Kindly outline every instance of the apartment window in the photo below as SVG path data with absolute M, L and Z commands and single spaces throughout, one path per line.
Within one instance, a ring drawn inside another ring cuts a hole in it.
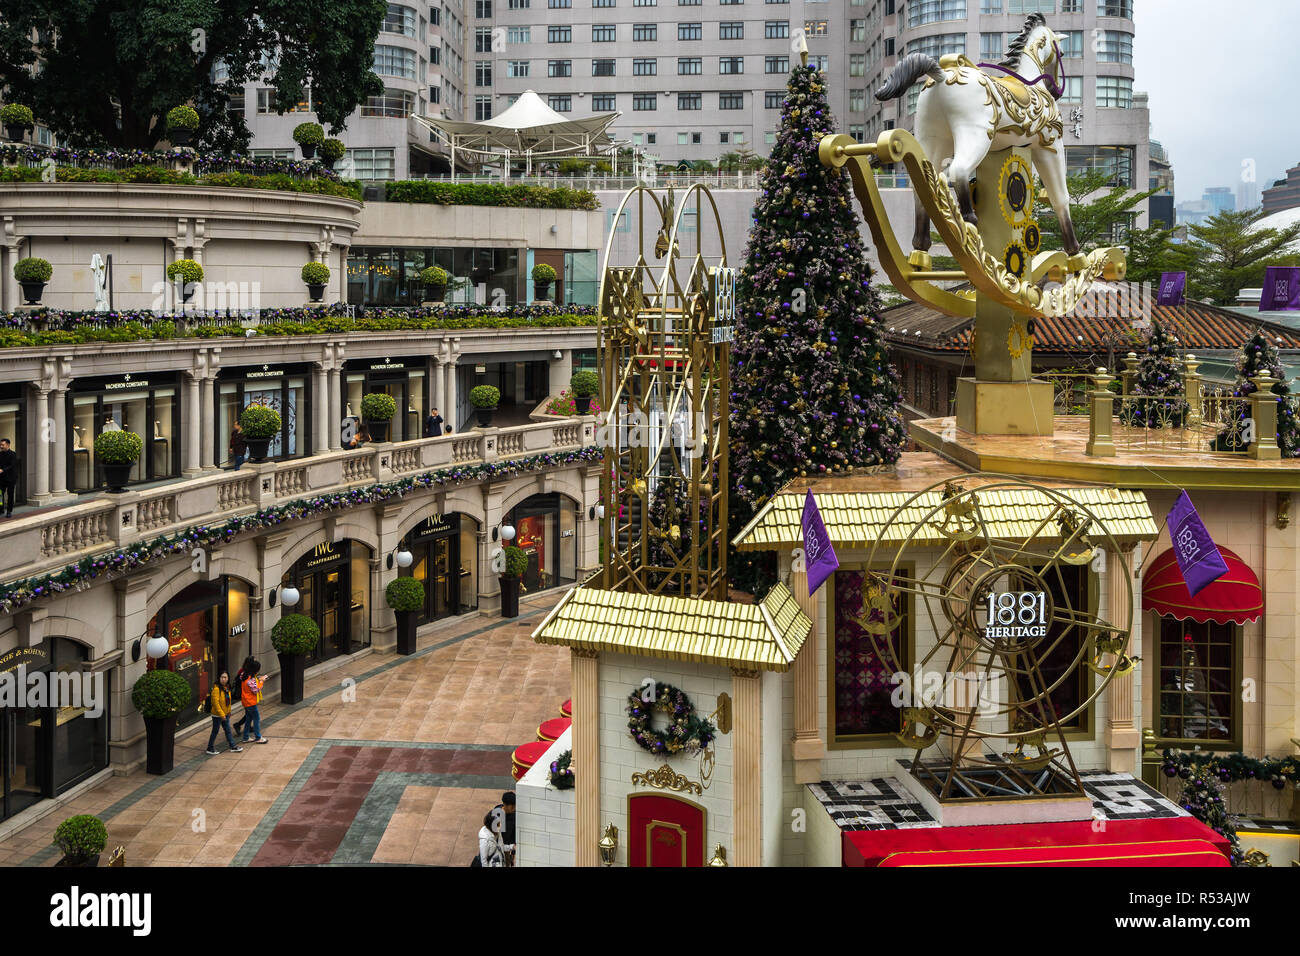
M 678 6 L 700 6 L 703 0 L 678 0 Z
M 1007 12 L 1011 14 L 1024 14 L 1037 13 L 1050 14 L 1055 12 L 1055 0 L 1007 0 Z
M 616 60 L 612 58 L 592 59 L 592 76 L 616 76 Z
M 1061 14 L 1078 14 L 1083 12 L 1083 0 L 1061 0 Z
M 548 26 L 547 31 L 547 43 L 567 43 L 571 42 L 572 27 L 568 26 Z
M 849 59 L 849 75 L 852 77 L 865 77 L 865 72 L 866 58 L 865 54 L 850 54 Z
M 698 75 L 702 74 L 702 58 L 696 57 L 684 57 L 677 60 L 677 71 L 678 75 Z
M 980 14 L 985 15 L 994 15 L 1002 13 L 1002 0 L 981 0 Z
M 966 40 L 966 33 L 941 34 L 924 37 L 909 42 L 906 50 L 908 54 L 919 52 L 924 53 L 936 59 L 945 54 L 965 54 Z
M 656 98 L 657 94 L 651 93 L 647 94 L 633 94 L 633 111 L 652 111 L 656 109 Z
M 745 0 L 719 0 L 720 5 L 742 5 Z
M 678 37 L 679 41 L 702 40 L 702 23 L 678 23 Z
M 384 32 L 402 35 L 413 38 L 416 36 L 417 15 L 415 10 L 404 6 L 388 3 L 385 18 L 381 23 L 380 30 Z
M 646 141 L 647 145 L 656 145 L 657 141 L 657 133 L 646 133 Z
M 1098 17 L 1117 17 L 1132 20 L 1132 0 L 1098 0 Z
M 361 115 L 372 117 L 406 117 L 415 111 L 415 95 L 411 92 L 394 89 L 385 89 L 383 95 L 369 97 L 360 107 Z
M 529 67 L 530 61 L 524 60 L 522 61 L 514 60 L 512 61 L 507 61 L 507 77 L 514 78 L 524 78 L 529 77 L 530 73 Z
M 1004 36 L 1001 32 L 980 33 L 980 56 L 982 61 L 991 61 L 1001 58 L 1005 53 Z
M 849 135 L 856 141 L 861 142 L 865 140 L 865 128 L 864 124 L 849 124 Z
M 914 114 L 916 111 L 919 95 L 923 87 L 923 83 L 918 83 L 910 87 L 907 93 L 906 102 L 906 111 L 908 115 Z
M 810 36 L 826 36 L 828 29 L 828 21 L 824 20 L 805 20 L 804 25 L 805 35 Z
M 1064 36 L 1064 40 L 1060 42 L 1061 54 L 1063 58 L 1083 58 L 1083 31 L 1062 31 L 1061 35 Z
M 594 25 L 592 28 L 592 42 L 615 42 L 616 38 L 616 27 L 613 25 Z
M 808 65 L 812 68 L 824 72 L 829 72 L 830 66 L 830 59 L 829 55 L 811 55 L 808 60 Z
M 250 156 L 256 160 L 295 160 L 295 149 L 285 148 L 283 149 L 256 149 L 250 150 Z
M 395 179 L 395 167 L 394 148 L 375 148 L 373 149 L 349 149 L 346 155 L 351 159 L 356 179 L 366 181 L 386 181 Z
M 412 80 L 416 80 L 416 57 L 414 51 L 407 49 L 376 44 L 372 69 L 376 74 L 397 77 Z
M 1133 35 L 1125 32 L 1107 30 L 1102 32 L 1097 50 L 1097 62 L 1105 62 L 1133 64 Z
M 1063 93 L 1059 102 L 1063 104 L 1082 104 L 1083 100 L 1083 78 L 1078 76 L 1066 77 L 1063 86 Z
M 527 44 L 531 42 L 531 28 L 527 26 L 521 27 L 507 27 L 507 42 L 510 44 Z
M 764 61 L 765 73 L 772 74 L 781 74 L 789 72 L 789 56 L 765 56 Z
M 784 91 L 765 91 L 764 96 L 764 109 L 779 109 L 783 106 L 784 95 Z
M 744 108 L 742 92 L 724 92 L 719 94 L 719 110 L 740 110 Z
M 719 135 L 719 140 L 720 144 L 729 144 L 729 132 L 721 132 Z
M 657 6 L 657 0 L 633 0 L 633 7 L 650 7 Z
M 867 21 L 863 19 L 854 19 L 850 21 L 850 38 L 851 42 L 866 42 L 866 27 Z
M 492 15 L 492 0 L 475 0 L 475 17 L 478 19 L 491 19 Z
M 638 58 L 633 60 L 633 76 L 644 76 L 657 75 L 657 59 L 653 58 Z
M 1132 104 L 1132 88 L 1133 82 L 1132 78 L 1099 76 L 1096 82 L 1096 106 L 1100 108 L 1130 108 Z
M 764 0 L 765 4 L 773 4 L 788 5 L 789 0 Z
M 744 73 L 744 57 L 723 57 L 719 59 L 719 73 L 734 75 Z
M 567 9 L 571 8 L 572 4 L 571 0 L 548 0 L 548 9 Z
M 913 0 L 907 5 L 908 23 L 909 27 L 913 27 L 934 22 L 966 18 L 966 0 Z
M 678 93 L 678 110 L 702 110 L 702 94 L 697 92 L 695 93 Z
M 568 112 L 572 111 L 572 96 L 568 94 L 556 95 L 558 94 L 552 94 L 547 97 L 549 107 L 557 112 Z
M 642 42 L 657 41 L 657 24 L 633 24 L 633 42 Z
M 678 145 L 697 145 L 702 143 L 702 133 L 698 132 L 678 132 Z M 684 216 L 683 222 L 686 221 Z
M 1135 149 L 1131 146 L 1091 146 L 1072 147 L 1066 146 L 1067 176 L 1079 176 L 1095 169 L 1107 170 L 1111 177 L 1106 185 L 1112 187 L 1134 188 L 1133 170 Z
M 895 38 L 890 37 L 885 39 L 884 44 L 884 55 L 887 57 L 891 57 L 895 55 Z
M 559 78 L 572 77 L 572 60 L 548 60 L 548 77 L 553 78 Z
M 492 52 L 492 29 L 487 27 L 480 27 L 475 29 L 475 53 L 488 53 Z
M 612 8 L 616 6 L 616 0 L 593 0 L 592 6 L 595 8 Z
M 865 89 L 851 89 L 849 92 L 849 108 L 850 112 L 865 112 Z
M 611 112 L 616 110 L 616 96 L 612 94 L 593 94 L 591 104 L 593 112 Z
M 429 62 L 433 65 L 438 65 L 441 61 L 441 47 L 435 46 L 431 46 L 429 49 Z
M 770 21 L 765 21 L 764 30 L 764 39 L 781 39 L 789 37 L 789 21 Z
M 430 21 L 431 25 L 437 26 L 440 24 L 441 14 L 441 6 L 431 6 L 429 11 Z M 513 4 L 517 0 L 511 0 L 513 9 Z M 527 0 L 524 0 L 526 6 Z
M 482 122 L 491 118 L 492 114 L 492 97 L 481 95 L 475 97 L 475 118 L 477 122 Z
M 429 100 L 431 104 L 439 104 L 441 101 L 441 88 L 437 86 L 429 86 Z
M 277 113 L 276 92 L 274 88 L 259 88 L 257 91 L 257 114 L 272 114 Z
M 481 87 L 492 85 L 492 61 L 475 61 L 475 85 Z
M 719 23 L 719 38 L 723 40 L 739 40 L 744 38 L 744 25 L 743 21 L 730 21 Z
M 530 0 L 508 0 L 508 9 L 512 10 L 529 9 L 530 7 Z
M 231 114 L 237 114 L 244 115 L 246 108 L 244 90 L 240 89 L 229 95 L 227 102 L 227 112 Z M 52 140 L 48 143 L 42 143 L 42 145 L 48 145 L 52 146 L 56 144 Z

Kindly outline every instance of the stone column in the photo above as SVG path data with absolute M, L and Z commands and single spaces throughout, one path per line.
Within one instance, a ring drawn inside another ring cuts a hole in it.
M 68 388 L 55 388 L 51 394 L 52 405 L 49 410 L 49 416 L 52 420 L 53 442 L 52 494 L 55 498 L 68 496 L 67 479 L 67 431 L 71 428 L 67 418 L 67 398 Z
M 1090 394 L 1090 414 L 1089 437 L 1085 450 L 1086 455 L 1097 457 L 1114 457 L 1116 453 L 1112 433 L 1114 394 L 1108 387 L 1113 380 L 1106 372 L 1104 368 L 1098 367 L 1093 377 L 1094 390 Z
M 460 350 L 458 345 L 452 345 L 448 348 L 446 363 L 446 387 L 444 401 L 444 418 L 451 423 L 454 431 L 460 431 L 457 407 L 457 369 L 456 365 Z
M 38 384 L 35 389 L 36 398 L 32 405 L 30 417 L 38 429 L 34 443 L 29 436 L 29 446 L 34 449 L 35 467 L 31 497 L 33 501 L 40 503 L 48 502 L 50 496 L 50 443 L 46 441 L 40 431 L 45 428 L 49 414 L 48 410 L 50 390 Z
M 812 627 L 791 667 L 794 684 L 795 704 L 794 735 L 792 745 L 792 756 L 795 762 L 795 782 L 800 784 L 815 783 L 821 780 L 821 762 L 826 750 L 818 725 L 818 665 L 819 622 L 816 596 L 807 596 L 807 572 L 796 572 L 791 574 L 790 589 L 802 611 L 812 622 Z
M 14 312 L 22 302 L 19 282 L 13 277 L 13 269 L 17 261 L 21 258 L 20 249 L 25 237 L 18 235 L 15 228 L 16 224 L 13 216 L 4 216 L 2 226 L 4 255 L 3 272 L 0 276 L 0 308 L 7 312 Z
M 201 380 L 201 404 L 200 408 L 201 430 L 200 467 L 204 470 L 211 470 L 215 468 L 215 428 L 216 412 L 214 380 L 213 375 L 205 375 Z
M 1135 724 L 1134 671 L 1113 677 L 1108 689 L 1109 705 L 1108 729 L 1106 739 L 1108 766 L 1111 771 L 1140 774 L 1141 731 Z M 1131 565 L 1131 554 L 1107 552 L 1108 562 L 1109 618 L 1114 621 L 1132 620 L 1132 635 L 1128 655 L 1132 657 L 1142 655 L 1136 643 L 1141 630 L 1141 619 L 1133 617 L 1132 592 L 1122 585 Z
M 573 712 L 572 735 L 572 765 L 575 771 L 575 866 L 601 866 L 598 845 L 605 823 L 600 816 L 599 716 L 599 662 L 597 652 L 574 648 L 571 652 L 572 700 Z
M 761 704 L 760 676 L 757 671 L 733 670 L 733 810 L 732 833 L 734 866 L 761 866 Z
M 328 387 L 329 395 L 326 427 L 328 428 L 328 449 L 332 451 L 341 449 L 342 393 L 342 369 L 336 365 L 328 370 Z
M 200 386 L 200 376 L 192 371 L 186 371 L 184 383 L 184 415 L 185 427 L 184 462 L 183 475 L 190 476 L 198 474 L 200 469 L 201 421 L 202 411 L 199 406 Z
M 312 369 L 313 379 L 311 403 L 313 430 L 313 454 L 319 454 L 329 449 L 329 434 L 328 430 L 329 416 L 329 372 L 322 363 L 316 363 Z
M 559 360 L 553 357 L 548 360 L 549 364 L 548 368 L 549 374 L 548 388 L 551 396 L 557 395 L 563 390 L 568 389 L 572 375 L 573 357 L 573 350 L 562 350 Z
M 451 425 L 454 429 L 453 417 L 443 405 L 446 393 L 446 366 L 439 357 L 430 357 L 431 368 L 428 374 L 431 382 L 431 393 L 429 399 L 429 408 L 438 407 L 446 424 Z
M 1250 380 L 1256 385 L 1256 391 L 1249 397 L 1251 417 L 1254 421 L 1255 437 L 1248 450 L 1249 457 L 1258 460 L 1278 460 L 1281 456 L 1280 450 L 1277 444 L 1278 396 L 1272 392 L 1272 387 L 1278 382 L 1265 373 L 1255 376 Z

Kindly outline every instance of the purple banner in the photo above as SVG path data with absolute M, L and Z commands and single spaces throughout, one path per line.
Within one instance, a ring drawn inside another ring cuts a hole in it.
M 1183 578 L 1189 592 L 1193 596 L 1227 572 L 1228 568 L 1187 494 L 1184 490 L 1175 503 L 1168 516 L 1168 524 L 1171 541 Z
M 838 561 L 818 509 L 813 493 L 810 489 L 807 493 L 801 521 L 804 543 L 804 552 L 809 596 L 811 596 L 839 566 Z
M 1260 303 L 1260 311 L 1283 311 L 1300 310 L 1300 267 L 1267 267 Z
M 1175 306 L 1184 304 L 1184 294 L 1186 279 L 1186 272 L 1164 272 L 1161 276 L 1157 298 L 1157 305 Z

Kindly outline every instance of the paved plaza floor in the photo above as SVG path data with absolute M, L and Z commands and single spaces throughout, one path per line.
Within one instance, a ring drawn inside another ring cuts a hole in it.
M 261 707 L 265 745 L 246 744 L 243 753 L 229 753 L 221 737 L 218 756 L 205 755 L 208 728 L 177 741 L 174 771 L 159 778 L 140 770 L 110 779 L 0 842 L 0 865 L 52 866 L 60 854 L 50 843 L 57 824 L 75 813 L 97 814 L 107 825 L 109 850 L 124 844 L 127 866 L 394 864 L 466 865 L 477 851 L 477 834 L 484 816 L 512 786 L 511 753 L 518 745 L 535 739 L 539 722 L 556 716 L 570 693 L 570 658 L 566 648 L 535 645 L 528 635 L 562 594 L 554 591 L 520 603 L 520 617 L 510 622 L 484 613 L 451 620 L 421 640 L 415 656 L 372 653 L 306 682 L 304 702 L 286 708 L 271 694 Z

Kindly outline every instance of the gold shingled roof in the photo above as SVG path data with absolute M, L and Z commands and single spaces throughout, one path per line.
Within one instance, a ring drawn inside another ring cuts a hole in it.
M 787 671 L 812 627 L 787 587 L 778 583 L 760 604 L 746 604 L 670 596 L 617 592 L 582 586 L 571 589 L 531 636 L 538 643 L 716 664 L 749 670 Z
M 908 492 L 867 491 L 818 493 L 814 488 L 818 508 L 834 548 L 869 548 L 878 541 L 901 544 L 914 527 L 920 525 L 912 541 L 917 545 L 945 544 L 950 540 L 937 529 L 944 521 L 943 511 L 929 518 L 942 499 L 937 490 L 916 497 L 886 530 L 890 517 L 913 496 Z M 1101 487 L 1052 489 L 1090 510 L 1113 537 L 1124 542 L 1154 540 L 1159 530 L 1142 491 Z M 982 489 L 974 486 L 980 500 L 980 512 L 991 536 L 1004 539 L 1022 539 L 1032 535 L 1053 508 L 1052 500 L 1040 490 L 1029 488 Z M 735 538 L 733 543 L 742 551 L 780 550 L 803 546 L 801 521 L 806 489 L 778 493 Z M 1036 535 L 1048 541 L 1059 536 L 1059 527 L 1053 520 Z

